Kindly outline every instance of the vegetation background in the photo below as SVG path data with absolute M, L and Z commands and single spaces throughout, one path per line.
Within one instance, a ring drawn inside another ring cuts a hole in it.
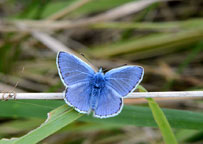
M 107 69 L 115 68 L 124 64 L 134 64 L 143 66 L 145 70 L 145 75 L 141 85 L 149 91 L 172 91 L 203 90 L 203 84 L 203 4 L 202 0 L 163 0 L 165 1 L 157 0 L 0 0 L 0 92 L 61 92 L 65 89 L 57 73 L 56 62 L 56 52 L 60 50 L 72 51 L 77 54 L 83 53 L 93 65 Z M 83 116 L 64 106 L 64 101 L 60 100 L 16 100 L 0 101 L 0 138 L 6 138 L 20 137 L 22 138 L 9 140 L 1 139 L 0 143 L 21 143 L 74 144 L 91 144 L 95 143 L 100 144 L 159 144 L 163 143 L 163 138 L 152 115 L 153 108 L 149 108 L 146 100 L 142 99 L 132 100 L 126 99 L 126 105 L 120 115 L 114 118 L 103 120 L 96 119 L 91 116 Z M 183 99 L 156 99 L 164 112 L 172 128 L 178 143 L 199 144 L 203 144 L 203 99 L 197 99 L 185 98 Z M 45 120 L 49 111 L 50 118 L 46 123 L 42 124 Z M 24 135 L 34 129 L 29 135 Z M 164 138 L 166 143 L 171 143 L 168 141 Z

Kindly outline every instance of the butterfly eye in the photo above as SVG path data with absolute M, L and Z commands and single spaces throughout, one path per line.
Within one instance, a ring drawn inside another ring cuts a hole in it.
M 94 87 L 95 88 L 99 88 L 101 86 L 99 84 L 95 84 Z

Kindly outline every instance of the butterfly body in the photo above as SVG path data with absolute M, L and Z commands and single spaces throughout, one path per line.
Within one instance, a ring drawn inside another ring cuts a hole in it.
M 98 97 L 100 97 L 101 92 L 102 94 L 103 89 L 105 86 L 105 77 L 103 71 L 102 73 L 102 69 L 100 69 L 96 74 L 95 72 L 93 79 L 92 78 L 91 89 L 92 89 L 91 92 L 90 97 L 90 101 L 91 109 L 94 110 L 96 109 Z
M 97 73 L 86 63 L 75 56 L 64 52 L 59 52 L 57 58 L 57 65 L 60 77 L 62 81 L 66 87 L 64 98 L 65 102 L 76 110 L 81 113 L 90 113 L 92 110 L 94 116 L 100 118 L 105 118 L 112 117 L 120 113 L 122 109 L 123 103 L 123 98 L 133 91 L 142 79 L 144 72 L 142 67 L 138 66 L 125 66 L 118 68 L 113 69 L 104 74 L 101 68 Z

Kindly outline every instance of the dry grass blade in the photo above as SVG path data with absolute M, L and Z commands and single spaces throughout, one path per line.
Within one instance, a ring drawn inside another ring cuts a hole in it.
M 20 24 L 21 25 L 26 25 L 29 29 L 26 29 L 26 31 L 29 31 L 30 28 L 38 29 L 42 30 L 51 29 L 55 30 L 60 29 L 68 29 L 72 28 L 83 27 L 88 25 L 93 24 L 100 22 L 109 21 L 124 17 L 131 14 L 138 12 L 142 10 L 150 5 L 154 3 L 159 2 L 170 1 L 168 0 L 144 0 L 140 1 L 130 2 L 118 7 L 103 13 L 89 18 L 81 19 L 73 21 L 67 21 L 59 22 L 59 23 L 52 21 L 55 19 L 50 19 L 39 21 L 28 20 L 20 21 L 14 21 L 14 27 L 18 28 Z
M 47 18 L 47 19 L 52 20 L 56 20 L 61 18 L 73 11 L 79 8 L 87 3 L 91 1 L 92 0 L 80 0 L 78 1 L 73 4 L 69 6 L 54 14 Z
M 65 51 L 70 53 L 77 54 L 74 52 L 69 48 L 58 41 L 56 39 L 45 33 L 40 32 L 36 31 L 33 31 L 32 34 L 32 36 L 41 42 L 53 51 L 57 53 L 59 51 Z
M 10 22 L 6 22 L 2 20 L 0 20 L 0 31 L 3 32 L 26 32 L 24 33 L 19 35 L 15 35 L 17 36 L 13 38 L 18 40 L 18 41 L 26 37 L 31 31 L 29 29 L 25 29 L 19 28 L 19 27 L 18 23 L 16 27 L 15 23 L 14 26 L 10 26 Z M 55 20 L 59 19 L 69 13 L 75 10 L 80 7 L 86 3 L 90 1 L 91 0 L 82 0 L 78 2 L 77 2 L 70 6 L 68 6 L 59 12 L 58 13 L 54 13 L 54 14 L 47 18 L 47 20 Z M 0 47 L 4 45 L 4 42 L 0 42 Z M 3 23 L 5 22 L 5 24 Z
M 127 3 L 121 6 L 108 11 L 104 13 L 94 17 L 88 19 L 87 21 L 91 22 L 92 23 L 103 21 L 107 21 L 116 19 L 121 18 L 128 15 L 135 13 L 139 11 L 156 2 L 167 1 L 165 0 L 142 0 L 140 1 L 135 1 Z
M 0 92 L 7 92 L 12 91 L 19 92 L 23 93 L 21 92 L 26 92 L 24 90 L 17 88 L 14 87 L 10 85 L 8 85 L 4 83 L 0 83 Z
M 49 35 L 48 34 L 36 31 L 33 31 L 32 33 L 33 37 L 34 37 L 45 45 L 49 48 L 55 52 L 64 51 L 75 55 L 81 59 L 86 62 L 96 71 L 97 71 L 97 68 L 86 60 L 86 59 L 79 54 L 75 52 L 69 48 L 59 41 Z

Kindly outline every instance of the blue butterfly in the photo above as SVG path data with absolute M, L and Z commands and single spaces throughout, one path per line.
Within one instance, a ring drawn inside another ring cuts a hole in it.
M 71 54 L 64 52 L 59 52 L 57 56 L 57 66 L 60 77 L 62 81 L 66 87 L 64 99 L 67 104 L 72 107 L 79 112 L 89 114 L 92 110 L 94 117 L 101 118 L 105 118 L 112 117 L 117 115 L 121 112 L 123 105 L 123 98 L 135 90 L 135 89 L 142 79 L 144 74 L 144 69 L 139 66 L 125 66 L 113 69 L 104 74 L 101 68 L 97 73 L 86 63 L 77 57 Z

